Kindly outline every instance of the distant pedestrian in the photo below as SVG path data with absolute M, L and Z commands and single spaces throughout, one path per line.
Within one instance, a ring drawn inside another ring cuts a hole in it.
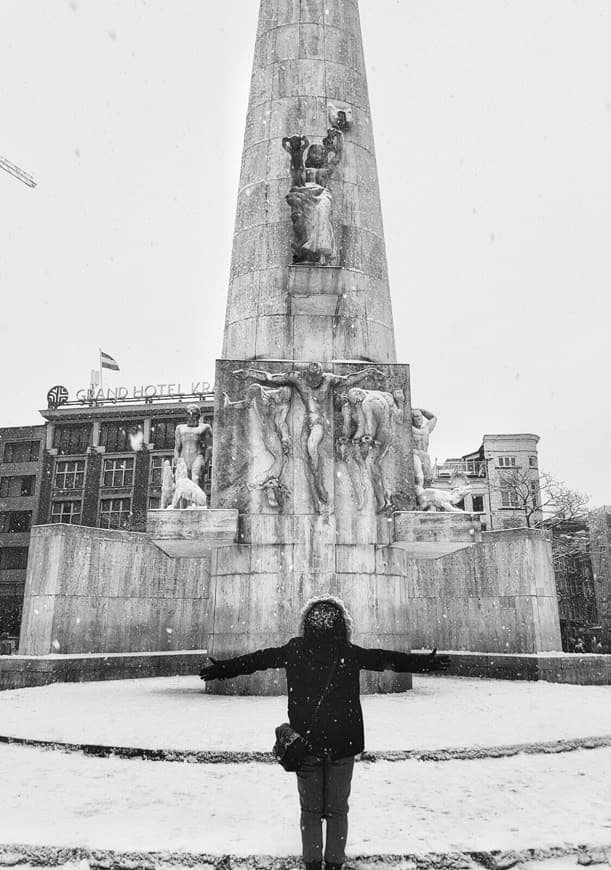
M 344 861 L 348 827 L 348 804 L 355 756 L 364 750 L 364 731 L 360 695 L 359 676 L 361 670 L 408 672 L 431 672 L 447 670 L 450 658 L 437 655 L 435 650 L 430 654 L 410 654 L 380 649 L 365 649 L 351 643 L 352 621 L 341 601 L 333 596 L 323 596 L 310 601 L 302 611 L 299 637 L 294 637 L 283 646 L 261 650 L 232 659 L 217 660 L 202 669 L 200 676 L 205 680 L 229 678 L 271 668 L 286 668 L 288 689 L 288 713 L 290 726 L 307 741 L 307 753 L 297 773 L 297 783 L 300 801 L 303 857 L 307 870 L 321 870 L 323 857 L 326 870 L 340 870 Z M 323 820 L 326 820 L 326 843 L 323 848 Z
M 585 646 L 583 638 L 579 637 L 575 645 L 574 652 L 582 654 L 585 653 Z

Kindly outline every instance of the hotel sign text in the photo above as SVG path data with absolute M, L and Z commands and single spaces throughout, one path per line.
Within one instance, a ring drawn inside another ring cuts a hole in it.
M 97 387 L 77 390 L 76 399 L 83 402 L 92 401 L 125 399 L 129 398 L 140 399 L 171 397 L 178 397 L 182 395 L 190 395 L 209 394 L 213 392 L 213 386 L 207 381 L 191 382 L 189 391 L 185 390 L 180 383 L 140 385 L 129 388 L 124 386 L 110 387 Z

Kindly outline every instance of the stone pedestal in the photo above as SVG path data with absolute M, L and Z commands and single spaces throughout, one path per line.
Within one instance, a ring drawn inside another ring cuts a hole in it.
M 154 544 L 167 555 L 173 558 L 199 558 L 207 556 L 214 549 L 234 544 L 237 540 L 238 514 L 237 510 L 188 509 L 186 510 L 166 509 L 149 511 L 147 515 L 147 533 Z
M 393 518 L 392 546 L 400 549 L 418 559 L 436 559 L 470 547 L 481 541 L 481 523 L 478 514 L 446 512 L 421 512 L 396 512 Z

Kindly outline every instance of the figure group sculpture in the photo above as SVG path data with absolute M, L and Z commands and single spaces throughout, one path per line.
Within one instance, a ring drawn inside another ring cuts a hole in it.
M 187 422 L 177 425 L 175 432 L 174 463 L 174 472 L 168 459 L 163 463 L 162 476 L 161 509 L 207 508 L 207 498 L 202 486 L 204 469 L 210 464 L 212 452 L 212 430 L 209 424 L 202 421 L 200 408 L 191 404 L 187 409 Z
M 457 505 L 472 489 L 466 478 L 458 478 L 453 481 L 453 486 L 450 491 L 432 487 L 433 479 L 433 467 L 429 453 L 429 438 L 437 423 L 437 417 L 431 412 L 424 409 L 412 409 L 412 437 L 416 500 L 418 509 L 422 511 L 438 511 L 464 513 Z
M 271 463 L 260 472 L 253 474 L 245 483 L 245 487 L 252 492 L 258 490 L 264 493 L 269 506 L 273 508 L 281 508 L 290 492 L 283 480 L 283 473 L 287 463 L 291 445 L 287 419 L 291 404 L 292 392 L 290 387 L 284 386 L 273 389 L 266 387 L 259 383 L 253 383 L 246 388 L 244 400 L 232 401 L 226 392 L 224 396 L 224 409 L 243 410 L 252 411 L 257 422 L 263 444 L 267 452 L 272 458 Z M 233 374 L 242 375 L 241 371 Z
M 328 187 L 330 177 L 341 160 L 343 149 L 343 131 L 338 127 L 330 127 L 321 143 L 311 144 L 307 136 L 292 136 L 283 138 L 282 146 L 290 156 L 291 189 L 286 198 L 291 210 L 294 233 L 293 247 L 293 264 L 312 263 L 326 266 L 336 258 L 336 245 L 332 222 L 332 196 Z
M 300 436 L 307 478 L 309 483 L 314 507 L 317 512 L 322 512 L 328 507 L 329 497 L 324 481 L 324 468 L 320 446 L 330 428 L 328 416 L 330 412 L 329 407 L 333 389 L 338 386 L 349 388 L 372 376 L 383 377 L 383 373 L 370 366 L 345 376 L 323 371 L 321 363 L 313 362 L 289 372 L 273 373 L 256 369 L 239 370 L 233 373 L 237 378 L 254 380 L 258 384 L 268 387 L 287 388 L 299 395 L 305 410 L 305 415 Z
M 384 461 L 388 454 L 396 436 L 396 425 L 402 423 L 404 415 L 405 395 L 402 390 L 390 392 L 353 387 L 337 397 L 343 420 L 342 432 L 337 442 L 337 457 L 346 463 L 357 500 L 357 509 L 363 509 L 366 503 L 366 479 L 370 478 L 376 503 L 377 512 L 382 513 L 393 509 L 393 492 L 386 474 Z

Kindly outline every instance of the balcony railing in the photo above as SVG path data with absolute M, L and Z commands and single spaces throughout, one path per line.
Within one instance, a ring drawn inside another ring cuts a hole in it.
M 443 463 L 435 468 L 435 479 L 446 479 L 451 477 L 456 474 L 463 474 L 469 477 L 482 478 L 486 478 L 487 474 L 486 460 L 451 460 Z

